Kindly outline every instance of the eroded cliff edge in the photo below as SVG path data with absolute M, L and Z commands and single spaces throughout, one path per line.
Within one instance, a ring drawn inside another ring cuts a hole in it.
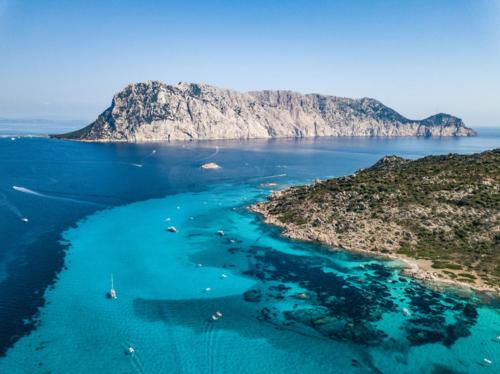
M 410 120 L 374 99 L 367 98 L 353 99 L 315 94 L 301 94 L 289 91 L 263 91 L 243 93 L 203 84 L 181 83 L 174 85 L 168 85 L 158 81 L 149 81 L 129 85 L 115 95 L 110 106 L 89 126 L 74 132 L 53 136 L 59 138 L 89 141 L 118 141 L 135 142 L 181 140 L 272 138 L 331 136 L 472 136 L 476 133 L 465 125 L 461 119 L 445 114 L 438 114 L 422 120 Z

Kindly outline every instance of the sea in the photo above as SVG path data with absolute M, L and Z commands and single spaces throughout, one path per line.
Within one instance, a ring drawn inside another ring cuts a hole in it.
M 264 200 L 272 190 L 322 179 L 347 175 L 372 164 L 387 154 L 414 159 L 428 155 L 455 153 L 469 154 L 500 147 L 500 128 L 481 128 L 476 138 L 366 138 L 362 137 L 134 144 L 101 144 L 73 142 L 17 133 L 10 128 L 0 137 L 0 373 L 489 373 L 500 372 L 500 302 L 496 298 L 452 288 L 436 290 L 403 275 L 398 262 L 335 250 L 317 244 L 290 240 L 246 208 L 253 203 Z M 222 167 L 216 170 L 201 170 L 200 165 L 213 161 Z M 118 298 L 107 298 L 112 282 Z

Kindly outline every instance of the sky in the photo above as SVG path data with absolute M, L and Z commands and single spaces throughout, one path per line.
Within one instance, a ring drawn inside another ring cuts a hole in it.
M 472 126 L 500 126 L 500 0 L 350 0 L 336 1 L 276 0 L 132 1 L 128 0 L 102 1 L 0 0 L 0 117 L 23 118 L 80 119 L 91 121 L 110 104 L 113 95 L 131 82 L 158 80 L 173 84 L 180 81 L 201 82 L 238 90 L 287 89 L 305 93 L 318 93 L 357 98 L 374 97 L 411 119 L 420 119 L 442 111 L 456 115 Z

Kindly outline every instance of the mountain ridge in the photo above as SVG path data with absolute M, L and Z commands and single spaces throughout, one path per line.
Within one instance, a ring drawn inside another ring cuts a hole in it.
M 141 83 L 132 83 L 114 95 L 111 105 L 91 124 L 77 131 L 53 136 L 59 138 L 89 141 L 143 142 L 151 141 L 227 139 L 275 138 L 331 136 L 472 136 L 477 134 L 465 125 L 461 119 L 444 113 L 435 114 L 422 120 L 408 119 L 379 101 L 371 98 L 355 99 L 317 94 L 303 94 L 286 90 L 272 90 L 241 92 L 200 83 L 181 82 L 175 85 L 168 85 L 159 81 L 148 81 Z

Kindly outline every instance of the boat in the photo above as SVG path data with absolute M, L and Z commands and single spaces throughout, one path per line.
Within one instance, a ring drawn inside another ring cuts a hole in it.
M 169 226 L 167 229 L 169 232 L 176 233 L 177 231 L 176 227 L 174 226 Z
M 205 292 L 209 292 L 212 290 L 210 289 L 212 288 L 208 287 L 204 289 Z
M 127 353 L 130 355 L 133 355 L 135 353 L 135 349 L 131 346 L 130 345 L 127 349 Z
M 228 277 L 228 275 L 224 273 L 219 276 L 221 277 L 219 278 L 224 279 Z
M 402 309 L 404 314 L 408 316 L 411 315 L 410 311 L 406 308 L 404 308 Z
M 220 319 L 223 315 L 220 311 L 216 311 L 213 315 L 212 313 L 211 319 L 212 321 L 216 321 Z
M 219 230 L 218 232 L 217 230 L 217 234 L 220 236 L 224 236 L 225 234 L 223 230 Z
M 111 275 L 111 287 L 108 293 L 108 298 L 113 299 L 117 299 L 117 294 L 115 289 L 114 288 L 114 282 L 113 275 Z
M 24 217 L 20 219 L 22 220 L 20 221 L 27 222 L 29 221 L 28 218 Z
M 492 364 L 492 361 L 487 358 L 484 358 L 483 361 L 488 364 Z

